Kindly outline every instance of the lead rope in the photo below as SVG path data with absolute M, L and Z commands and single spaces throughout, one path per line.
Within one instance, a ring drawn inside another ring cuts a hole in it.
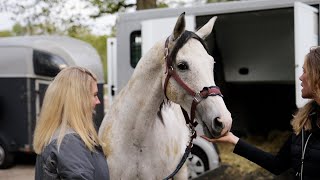
M 173 179 L 173 178 L 179 171 L 187 159 L 190 153 L 193 146 L 193 139 L 197 136 L 194 127 L 195 129 L 196 124 L 193 123 L 195 122 L 191 122 L 189 118 L 188 114 L 181 106 L 181 109 L 182 111 L 190 132 L 190 138 L 189 142 L 181 159 L 175 170 L 169 175 L 162 180 L 166 180 Z M 169 56 L 170 52 L 168 47 L 169 41 L 170 36 L 166 39 L 165 46 L 165 52 L 166 70 L 167 76 L 165 80 L 164 87 L 164 93 L 167 99 L 168 99 L 167 95 L 166 94 L 166 87 L 169 80 L 172 74 L 175 74 L 175 70 L 174 72 L 172 65 L 172 60 Z M 188 93 L 192 95 L 194 93 L 193 92 L 188 86 L 184 86 L 182 85 L 187 91 Z M 183 82 L 181 80 L 179 81 L 178 79 L 178 83 L 179 83 Z M 178 77 L 176 76 L 175 76 L 173 77 Z
M 193 144 L 192 142 L 194 138 L 192 137 L 195 136 L 196 132 L 193 127 L 192 129 L 191 127 L 190 131 L 192 135 L 190 138 L 189 144 L 188 145 L 185 150 L 185 152 L 176 168 L 170 175 L 163 179 L 164 180 L 166 180 L 173 179 L 173 178 L 179 171 L 185 162 L 189 155 L 191 151 Z M 189 127 L 190 129 L 190 126 Z

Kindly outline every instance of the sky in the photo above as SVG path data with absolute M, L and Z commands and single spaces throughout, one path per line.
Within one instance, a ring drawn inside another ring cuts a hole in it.
M 6 30 L 10 30 L 14 24 L 14 22 L 10 20 L 10 15 L 6 13 L 0 13 L 0 31 Z
M 91 29 L 93 34 L 100 35 L 107 35 L 111 33 L 111 28 L 115 25 L 116 19 L 116 15 L 111 15 L 109 14 L 102 17 L 96 19 L 95 21 L 90 23 L 91 25 Z M 11 30 L 13 26 L 15 23 L 9 18 L 13 14 L 3 13 L 0 12 L 0 31 L 9 30 Z M 170 7 L 174 7 L 178 4 L 182 2 L 188 4 L 186 5 L 190 5 L 193 3 L 198 3 L 204 0 L 160 0 L 162 1 L 168 4 L 169 4 Z M 137 1 L 135 0 L 127 0 L 127 2 L 131 3 L 135 3 Z M 77 1 L 75 0 L 69 0 L 72 1 Z
M 94 21 L 92 22 L 84 22 L 90 24 L 91 29 L 93 34 L 100 35 L 110 34 L 111 32 L 112 26 L 114 26 L 116 19 L 116 15 L 105 15 L 105 16 L 98 18 Z M 15 22 L 9 18 L 13 16 L 13 14 L 12 13 L 0 12 L 0 31 L 11 30 Z M 77 0 L 70 0 L 67 2 L 71 2 L 77 4 Z M 79 8 L 78 11 L 80 11 L 84 13 L 88 13 L 87 12 L 80 10 L 81 6 L 79 6 L 75 8 Z M 72 14 L 68 11 L 66 11 L 64 16 Z

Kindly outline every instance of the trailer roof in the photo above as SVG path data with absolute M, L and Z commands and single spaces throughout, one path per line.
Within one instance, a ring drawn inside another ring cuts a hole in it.
M 158 18 L 164 18 L 168 17 L 177 16 L 182 13 L 186 11 L 186 15 L 193 15 L 197 16 L 213 14 L 219 14 L 242 12 L 272 9 L 292 7 L 297 0 L 247 0 L 245 1 L 235 1 L 227 2 L 211 3 L 188 7 L 170 8 L 163 8 L 143 10 L 133 12 L 129 13 L 120 13 L 118 19 L 118 23 L 129 21 L 138 21 L 151 19 Z M 320 0 L 300 0 L 298 1 L 308 4 L 320 4 Z
M 16 37 L 10 37 L 0 38 L 0 48 L 6 48 L 10 47 L 15 48 L 19 48 L 23 47 L 48 52 L 57 55 L 61 57 L 66 61 L 68 65 L 73 66 L 80 66 L 85 67 L 89 69 L 95 73 L 98 77 L 98 83 L 104 82 L 103 71 L 102 65 L 100 57 L 95 49 L 89 44 L 80 40 L 65 36 L 18 36 Z M 32 58 L 17 59 L 3 58 L 4 54 L 0 55 L 1 63 L 5 63 L 8 68 L 11 63 L 10 71 L 5 69 L 3 71 L 0 64 L 0 70 L 2 77 L 4 73 L 13 74 L 10 72 L 15 72 L 16 75 L 35 76 L 30 66 L 32 66 Z M 19 63 L 20 65 L 24 64 L 29 67 L 29 70 L 18 71 L 22 67 L 18 67 Z M 6 54 L 5 57 L 10 57 L 10 55 Z

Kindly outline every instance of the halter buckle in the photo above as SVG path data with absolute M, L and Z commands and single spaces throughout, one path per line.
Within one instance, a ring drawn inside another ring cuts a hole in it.
M 194 101 L 197 103 L 201 102 L 203 98 L 202 97 L 200 93 L 196 93 L 194 97 Z

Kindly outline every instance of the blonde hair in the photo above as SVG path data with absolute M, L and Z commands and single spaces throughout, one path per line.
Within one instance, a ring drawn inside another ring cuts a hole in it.
M 54 134 L 59 128 L 57 142 L 58 150 L 66 133 L 66 130 L 70 128 L 78 134 L 90 151 L 94 151 L 95 146 L 98 145 L 98 138 L 97 133 L 94 127 L 93 118 L 92 95 L 92 89 L 93 83 L 97 81 L 97 79 L 95 75 L 87 69 L 79 67 L 69 67 L 62 70 L 54 79 L 47 89 L 45 95 L 39 119 L 36 125 L 33 142 L 33 147 L 36 153 L 39 154 L 43 151 L 44 147 L 49 144 Z
M 312 107 L 313 101 L 311 101 L 306 104 L 306 105 L 299 109 L 295 115 L 294 116 L 293 120 L 291 122 L 292 127 L 295 134 L 297 135 L 301 132 L 302 128 L 305 128 L 305 130 L 310 130 L 311 128 L 311 121 L 309 119 L 309 115 L 312 109 Z
M 314 95 L 314 97 L 320 97 L 320 47 L 313 47 L 309 50 L 311 51 L 306 55 L 305 60 L 305 64 L 306 72 L 308 76 L 308 82 Z M 311 129 L 311 122 L 309 118 L 309 114 L 313 109 L 313 104 L 316 102 L 313 100 L 309 102 L 304 106 L 298 110 L 298 111 L 291 122 L 292 127 L 295 134 L 299 134 L 301 132 L 302 128 L 306 128 L 304 129 L 309 130 Z

